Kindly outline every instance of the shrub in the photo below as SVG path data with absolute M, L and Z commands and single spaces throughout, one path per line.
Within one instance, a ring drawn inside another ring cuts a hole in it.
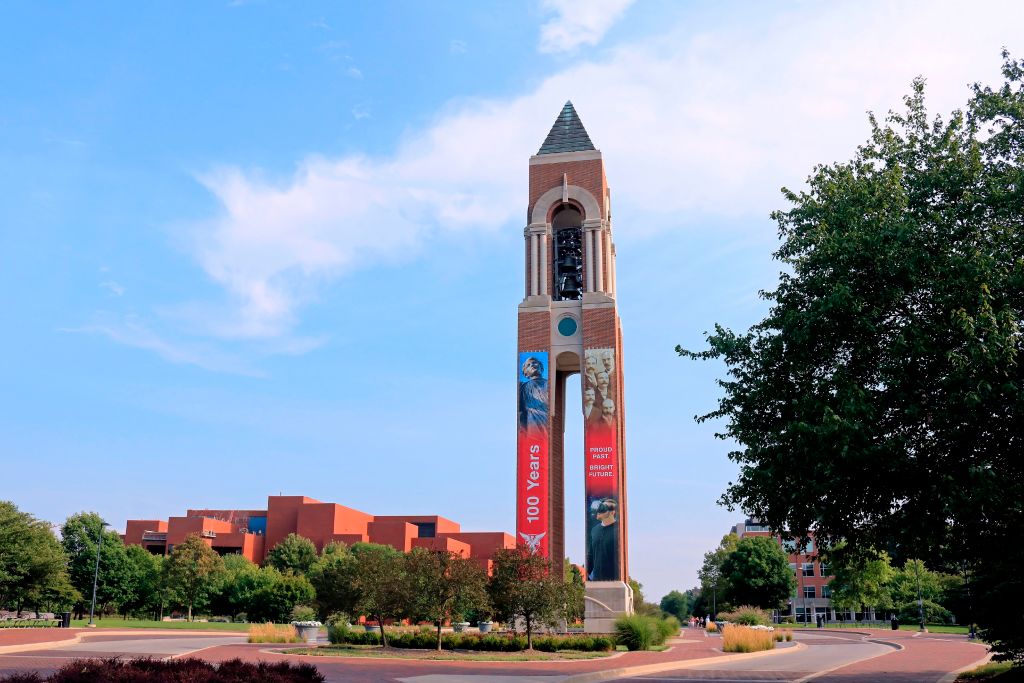
M 680 624 L 677 618 L 673 616 L 669 616 L 657 620 L 657 626 L 659 633 L 659 644 L 663 643 L 669 638 L 679 634 Z
M 295 627 L 290 625 L 277 625 L 270 623 L 263 624 L 255 624 L 249 627 L 249 633 L 248 642 L 253 643 L 296 643 L 301 642 Z
M 442 636 L 442 649 L 502 652 L 516 652 L 525 650 L 527 646 L 526 636 L 518 634 L 496 634 L 458 633 L 444 632 Z M 534 637 L 534 649 L 546 652 L 554 652 L 567 650 L 605 652 L 612 650 L 615 644 L 607 637 L 545 635 Z M 415 630 L 388 630 L 388 644 L 395 648 L 436 649 L 436 631 L 427 628 Z M 328 628 L 329 641 L 334 644 L 376 645 L 380 642 L 379 632 L 363 632 L 350 629 L 345 623 L 338 623 Z
M 738 625 L 730 625 L 729 628 L 723 630 L 723 652 L 739 652 L 746 653 L 773 649 L 775 645 L 773 630 L 768 627 L 754 627 Z
M 793 639 L 793 635 L 792 631 L 787 630 L 785 636 L 786 643 L 787 642 L 791 642 Z
M 714 621 L 708 621 L 705 628 L 707 632 L 714 632 L 718 631 L 717 625 L 716 625 Z
M 952 613 L 940 605 L 928 600 L 924 600 L 923 603 L 926 623 L 941 624 L 947 624 L 952 623 L 953 617 Z M 902 604 L 899 608 L 898 619 L 901 624 L 918 624 L 920 619 L 919 607 L 917 601 Z
M 759 608 L 751 606 L 741 606 L 730 612 L 720 612 L 718 616 L 721 619 L 734 624 L 750 626 L 761 625 L 767 626 L 772 623 L 770 615 L 765 611 Z
M 317 616 L 316 610 L 312 607 L 304 605 L 296 605 L 291 612 L 291 621 L 306 622 L 316 620 Z
M 615 622 L 615 634 L 618 644 L 625 646 L 629 651 L 646 650 L 654 645 L 660 634 L 656 622 L 652 618 L 634 614 L 622 617 Z
M 44 678 L 37 674 L 15 674 L 0 678 L 1 683 L 85 683 L 89 681 L 119 681 L 135 683 L 162 683 L 166 681 L 188 681 L 192 683 L 233 683 L 237 681 L 258 681 L 262 683 L 322 683 L 325 677 L 311 664 L 294 665 L 287 662 L 268 662 L 250 663 L 236 659 L 223 662 L 217 665 L 193 658 L 169 660 L 137 659 L 131 660 L 109 659 L 80 659 L 71 661 L 55 672 Z

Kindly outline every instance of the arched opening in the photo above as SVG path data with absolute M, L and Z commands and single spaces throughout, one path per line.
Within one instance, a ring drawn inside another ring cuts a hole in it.
M 553 261 L 554 289 L 553 296 L 554 300 L 581 300 L 583 291 L 582 254 L 582 214 L 573 204 L 562 204 L 555 212 L 552 218 L 552 227 L 554 240 L 554 257 Z

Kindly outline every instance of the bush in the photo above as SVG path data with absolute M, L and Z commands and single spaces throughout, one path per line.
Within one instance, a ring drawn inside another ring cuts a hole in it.
M 302 642 L 298 635 L 296 628 L 290 625 L 277 625 L 270 623 L 250 625 L 248 643 L 295 643 Z
M 635 614 L 618 619 L 615 624 L 615 639 L 617 643 L 626 647 L 630 650 L 645 650 L 655 646 L 661 645 L 670 637 L 678 634 L 680 627 L 678 620 L 672 616 L 660 619 L 648 616 Z
M 297 605 L 292 609 L 291 616 L 291 621 L 307 622 L 316 620 L 317 616 L 316 610 L 312 607 L 304 605 Z
M 738 625 L 734 624 L 723 630 L 723 652 L 737 652 L 746 653 L 773 649 L 775 645 L 774 631 L 770 628 L 762 626 L 756 627 Z
M 923 603 L 926 623 L 939 624 L 950 624 L 953 620 L 953 614 L 940 605 L 925 599 Z M 898 613 L 898 619 L 901 624 L 918 624 L 920 619 L 918 602 L 914 601 L 900 606 Z
M 759 608 L 751 606 L 741 606 L 732 611 L 719 613 L 718 617 L 733 624 L 749 626 L 762 625 L 766 626 L 771 625 L 772 621 L 770 615 L 765 611 Z
M 321 683 L 326 679 L 312 664 L 293 665 L 287 662 L 272 663 L 268 662 L 250 663 L 235 659 L 215 665 L 199 659 L 188 658 L 168 660 L 138 659 L 131 660 L 109 659 L 80 659 L 71 661 L 55 672 L 44 678 L 37 673 L 25 674 L 14 674 L 0 678 L 0 683 L 85 683 L 95 681 L 121 681 L 135 683 L 163 683 L 167 681 L 187 681 L 191 683 L 233 683 L 237 681 L 250 681 L 262 683 Z
M 444 632 L 442 636 L 442 649 L 502 652 L 517 652 L 527 649 L 526 636 L 518 634 L 496 634 L 458 633 Z M 610 638 L 571 635 L 567 636 L 535 636 L 533 643 L 535 649 L 546 652 L 570 650 L 589 652 L 606 652 L 614 649 L 614 644 Z M 436 649 L 436 631 L 426 628 L 413 631 L 388 631 L 388 645 L 397 648 L 422 649 Z M 343 622 L 329 627 L 328 636 L 331 644 L 376 645 L 380 643 L 379 632 L 365 632 L 352 630 Z
M 714 632 L 718 631 L 718 628 L 714 621 L 708 621 L 705 628 L 707 632 Z

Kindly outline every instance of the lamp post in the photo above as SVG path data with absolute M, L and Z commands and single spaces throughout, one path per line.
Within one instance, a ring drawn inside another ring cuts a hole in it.
M 104 530 L 107 525 L 106 521 L 100 520 L 101 524 L 98 535 L 95 562 L 94 579 L 88 627 L 95 627 L 94 616 L 96 603 L 100 555 Z
M 919 610 L 919 632 L 926 632 L 925 622 L 925 618 L 923 606 L 923 601 L 920 577 L 920 566 L 921 562 L 919 560 L 915 560 L 915 573 L 917 581 L 918 600 Z

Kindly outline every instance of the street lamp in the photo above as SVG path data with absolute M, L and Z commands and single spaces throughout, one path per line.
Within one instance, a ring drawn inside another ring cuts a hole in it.
M 100 520 L 101 525 L 99 529 L 95 561 L 94 579 L 88 627 L 95 627 L 94 616 L 96 603 L 100 556 L 100 552 L 102 544 L 103 534 L 105 527 L 109 525 L 104 521 Z
M 919 632 L 926 632 L 925 621 L 920 576 L 920 560 L 915 560 L 915 573 L 917 581 L 918 600 L 919 610 Z

